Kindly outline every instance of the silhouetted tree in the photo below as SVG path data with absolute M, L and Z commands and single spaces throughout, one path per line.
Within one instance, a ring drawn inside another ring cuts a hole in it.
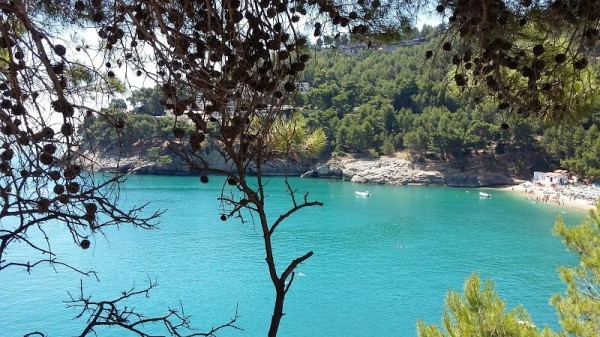
M 92 246 L 96 237 L 103 237 L 107 227 L 131 226 L 143 229 L 155 229 L 160 211 L 148 212 L 145 205 L 122 208 L 119 204 L 119 193 L 124 177 L 99 175 L 90 170 L 95 160 L 80 148 L 83 140 L 76 130 L 84 118 L 103 114 L 102 106 L 110 105 L 109 99 L 124 88 L 112 70 L 104 71 L 94 66 L 93 56 L 86 46 L 67 44 L 64 34 L 65 23 L 83 23 L 92 18 L 81 14 L 82 1 L 23 1 L 0 2 L 0 90 L 3 94 L 0 105 L 0 272 L 8 268 L 22 268 L 27 272 L 44 264 L 56 269 L 67 268 L 84 275 L 95 275 L 94 270 L 89 271 L 64 261 L 52 248 L 56 233 L 48 229 L 54 224 L 61 223 L 76 245 L 85 250 Z M 136 309 L 112 310 L 133 296 L 146 293 L 155 285 L 151 282 L 147 289 L 126 291 L 117 300 L 92 302 L 83 297 L 73 299 L 73 305 L 85 305 L 81 315 L 90 314 L 88 323 L 81 335 L 94 332 L 97 326 L 114 325 L 147 337 L 145 324 L 160 320 L 171 334 L 178 336 L 196 333 L 189 329 L 189 317 L 179 310 L 171 310 L 163 317 L 144 317 Z M 122 129 L 125 121 L 119 117 L 110 115 L 107 119 L 115 129 Z M 18 248 L 26 251 L 26 255 L 12 253 Z M 237 313 L 225 326 L 232 326 L 237 317 Z M 29 334 L 43 336 L 42 332 L 36 331 Z

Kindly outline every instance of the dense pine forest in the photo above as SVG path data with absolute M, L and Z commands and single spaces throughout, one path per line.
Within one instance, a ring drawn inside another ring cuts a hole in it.
M 588 180 L 600 178 L 600 165 L 599 114 L 592 110 L 587 118 L 548 123 L 538 116 L 507 110 L 498 101 L 473 91 L 460 92 L 452 79 L 451 62 L 426 63 L 426 52 L 440 46 L 433 28 L 425 27 L 421 33 L 408 40 L 382 44 L 329 40 L 329 45 L 319 41 L 310 51 L 312 59 L 297 85 L 303 89 L 298 91 L 291 105 L 296 113 L 294 120 L 308 134 L 317 132 L 319 145 L 310 155 L 323 159 L 336 155 L 348 154 L 374 158 L 404 150 L 415 163 L 430 160 L 443 161 L 461 167 L 468 158 L 478 158 L 492 165 L 497 161 L 508 163 L 514 174 L 527 177 L 535 170 L 547 170 L 565 168 Z M 164 144 L 165 137 L 175 138 L 172 131 L 174 124 L 180 136 L 192 131 L 192 126 L 174 120 L 161 104 L 161 90 L 157 87 L 137 90 L 125 99 L 112 100 L 111 113 L 87 120 L 84 128 L 91 136 L 92 146 L 105 155 L 117 151 L 121 154 L 142 156 L 166 165 L 174 160 Z M 107 120 L 107 116 L 113 116 L 126 124 L 121 133 L 113 127 L 115 121 Z M 150 142 L 148 135 L 153 135 L 162 142 Z M 419 44 L 410 43 L 419 39 Z

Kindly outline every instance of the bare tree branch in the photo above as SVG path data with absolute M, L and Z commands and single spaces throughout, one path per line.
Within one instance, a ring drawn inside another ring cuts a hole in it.
M 123 291 L 120 296 L 112 300 L 94 301 L 90 296 L 83 296 L 83 287 L 81 283 L 79 293 L 76 297 L 70 294 L 71 300 L 66 303 L 69 308 L 74 308 L 79 310 L 76 318 L 88 317 L 87 323 L 80 336 L 82 337 L 98 333 L 98 328 L 105 326 L 117 327 L 142 337 L 161 336 L 165 332 L 147 332 L 143 329 L 148 326 L 162 326 L 163 330 L 171 336 L 181 337 L 186 336 L 215 336 L 217 332 L 225 328 L 241 329 L 234 324 L 239 319 L 237 308 L 233 317 L 227 322 L 212 328 L 207 332 L 197 332 L 190 324 L 190 316 L 185 315 L 183 308 L 175 309 L 169 309 L 164 315 L 150 317 L 141 313 L 134 307 L 127 306 L 124 302 L 131 298 L 139 296 L 149 297 L 149 292 L 158 285 L 156 281 L 149 281 L 148 287 L 137 290 L 133 287 L 127 291 Z
M 281 278 L 282 280 L 286 280 L 287 278 L 294 270 L 298 265 L 306 260 L 315 254 L 311 251 L 309 251 L 309 252 L 300 257 L 293 260 L 282 274 Z
M 28 333 L 23 336 L 26 337 L 31 337 L 35 336 L 46 337 L 46 335 L 41 332 L 36 331 L 34 332 Z

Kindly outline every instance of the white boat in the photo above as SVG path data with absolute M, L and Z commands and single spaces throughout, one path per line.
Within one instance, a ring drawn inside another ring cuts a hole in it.
M 355 191 L 355 195 L 358 196 L 364 197 L 368 197 L 370 196 L 370 192 L 368 191 Z
M 479 196 L 482 198 L 491 198 L 492 195 L 484 192 L 479 192 Z

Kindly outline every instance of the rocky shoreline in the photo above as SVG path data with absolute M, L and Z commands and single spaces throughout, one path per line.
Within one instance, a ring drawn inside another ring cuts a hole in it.
M 426 171 L 415 168 L 413 164 L 407 160 L 391 158 L 381 158 L 376 160 L 334 159 L 300 176 L 304 178 L 329 178 L 347 180 L 357 183 L 383 184 L 390 185 L 445 185 L 445 180 L 440 171 Z
M 512 185 L 517 183 L 510 177 L 507 170 L 493 170 L 485 169 L 480 165 L 476 164 L 458 169 L 453 169 L 448 166 L 441 165 L 430 167 L 426 165 L 417 165 L 405 159 L 389 157 L 383 157 L 375 159 L 358 159 L 350 157 L 335 157 L 324 163 L 319 164 L 303 163 L 291 163 L 276 162 L 263 166 L 263 174 L 273 176 L 288 174 L 292 176 L 300 176 L 304 178 L 321 178 L 347 180 L 357 183 L 392 185 L 427 185 L 461 187 L 492 187 Z M 163 165 L 137 157 L 116 159 L 112 158 L 96 158 L 91 169 L 101 172 L 166 175 L 185 175 L 198 174 L 193 172 L 183 163 L 174 163 L 170 165 Z M 227 172 L 228 170 L 224 162 L 219 162 L 216 158 L 212 158 L 211 167 Z M 253 173 L 251 168 L 249 174 Z
M 498 170 L 490 171 L 479 165 L 457 169 L 441 166 L 437 168 L 421 167 L 405 159 L 386 157 L 369 160 L 344 157 L 342 158 L 334 158 L 301 175 L 305 178 L 325 178 L 347 180 L 358 183 L 394 185 L 431 185 L 461 187 L 496 187 L 516 184 L 507 171 Z

